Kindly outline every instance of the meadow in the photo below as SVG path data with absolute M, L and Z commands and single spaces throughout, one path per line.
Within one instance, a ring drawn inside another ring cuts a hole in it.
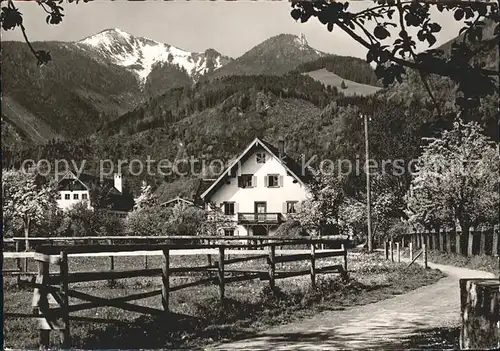
M 93 322 L 71 321 L 72 346 L 85 349 L 128 348 L 158 348 L 199 347 L 215 343 L 247 337 L 272 326 L 282 324 L 328 310 L 337 310 L 378 301 L 436 282 L 444 275 L 440 271 L 425 269 L 418 265 L 408 267 L 404 264 L 382 260 L 378 254 L 350 253 L 348 257 L 349 279 L 344 280 L 340 276 L 331 274 L 318 276 L 316 289 L 312 289 L 308 276 L 283 279 L 276 282 L 277 288 L 271 291 L 267 282 L 258 279 L 226 285 L 226 298 L 222 303 L 218 297 L 218 289 L 216 285 L 199 286 L 172 292 L 170 296 L 170 313 L 158 317 L 146 316 L 110 307 L 104 307 L 75 312 L 72 316 L 100 319 Z M 73 283 L 70 288 L 101 297 L 115 297 L 149 291 L 161 287 L 161 277 L 124 279 L 108 282 Z M 36 322 L 32 319 L 17 317 L 7 317 L 4 324 L 4 347 L 26 349 L 38 347 L 38 333 Z M 4 281 L 4 312 L 31 313 L 32 289 L 15 287 L 15 279 L 6 277 Z M 70 272 L 108 269 L 109 258 L 70 258 Z M 143 268 L 143 257 L 116 257 L 115 269 Z M 207 263 L 207 256 L 172 257 L 171 266 L 190 265 L 203 265 Z M 275 270 L 294 270 L 308 267 L 308 261 L 278 264 Z M 157 296 L 136 302 L 142 305 L 161 309 L 161 298 Z M 266 260 L 240 263 L 241 267 L 256 269 L 267 267 Z M 195 279 L 194 274 L 171 277 L 171 286 Z M 318 261 L 318 266 L 342 263 L 340 258 L 331 258 Z M 149 257 L 148 268 L 160 267 L 162 257 Z M 57 347 L 59 342 L 57 333 L 51 333 L 51 345 Z M 13 266 L 13 260 L 6 260 L 4 269 Z

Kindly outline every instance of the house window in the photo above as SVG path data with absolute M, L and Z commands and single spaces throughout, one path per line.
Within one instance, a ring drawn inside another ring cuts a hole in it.
M 82 194 L 82 200 L 87 200 L 88 199 L 88 195 L 86 194 Z
M 234 215 L 235 213 L 234 202 L 225 202 L 224 205 L 224 214 L 227 215 Z
M 264 153 L 257 153 L 256 156 L 256 162 L 259 163 L 265 163 L 266 161 L 266 154 Z
M 232 228 L 225 228 L 224 231 L 224 236 L 234 236 L 234 229 Z
M 65 200 L 70 200 L 70 194 L 65 194 L 65 198 L 64 196 Z
M 61 193 L 59 192 L 56 197 L 57 200 L 60 200 L 62 197 Z
M 238 177 L 238 186 L 242 188 L 247 188 L 255 186 L 254 182 L 253 181 L 253 175 L 249 174 L 244 174 Z
M 296 207 L 297 201 L 287 201 L 286 205 L 286 209 L 287 213 L 296 213 Z
M 73 197 L 74 200 L 78 200 L 79 198 L 79 194 L 74 194 Z
M 279 187 L 279 175 L 267 175 L 267 187 Z

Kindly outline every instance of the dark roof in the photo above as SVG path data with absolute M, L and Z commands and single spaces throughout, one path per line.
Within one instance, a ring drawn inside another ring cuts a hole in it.
M 118 195 L 122 194 L 114 187 L 114 179 L 105 177 L 101 177 L 97 176 L 87 173 L 80 173 L 78 177 L 72 172 L 68 172 L 59 180 L 57 189 L 60 190 L 67 189 L 78 190 L 82 190 L 82 183 L 90 191 L 94 186 L 98 186 L 105 187 L 109 189 L 109 194 Z
M 309 183 L 312 179 L 313 175 L 311 170 L 308 168 L 303 168 L 301 164 L 300 164 L 291 157 L 285 153 L 281 158 L 281 160 L 289 169 L 293 174 L 299 178 L 305 183 Z M 278 159 L 279 157 L 279 152 L 278 148 L 266 141 L 261 139 L 259 139 Z
M 216 179 L 199 179 L 199 182 L 198 187 L 196 192 L 196 196 L 197 198 L 201 196 L 213 183 Z
M 107 199 L 107 204 L 106 208 L 107 208 L 114 211 L 122 211 L 127 212 L 132 210 L 135 203 L 133 196 L 129 194 L 120 194 L 118 195 L 114 194 L 110 194 Z
M 87 173 L 80 173 L 78 178 L 74 173 L 68 172 L 60 179 L 57 186 L 57 190 L 63 190 L 67 189 L 72 190 L 84 190 L 86 189 L 90 191 L 95 187 L 103 187 L 107 192 L 106 197 L 102 204 L 102 207 L 115 211 L 131 211 L 134 205 L 134 200 L 133 196 L 122 189 L 122 193 L 114 187 L 114 179 L 110 178 L 103 178 Z

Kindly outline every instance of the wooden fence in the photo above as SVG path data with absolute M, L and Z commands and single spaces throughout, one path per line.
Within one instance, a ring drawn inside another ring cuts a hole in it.
M 4 258 L 11 259 L 15 259 L 16 263 L 15 268 L 3 269 L 2 273 L 6 276 L 15 276 L 18 286 L 21 281 L 21 277 L 28 276 L 35 276 L 37 272 L 29 270 L 28 262 L 33 258 L 34 251 L 25 251 L 25 243 L 27 239 L 31 250 L 36 250 L 37 246 L 48 245 L 59 245 L 64 244 L 69 245 L 110 245 L 130 243 L 137 244 L 159 244 L 172 243 L 179 244 L 192 243 L 205 244 L 209 245 L 222 239 L 235 242 L 246 243 L 245 249 L 251 248 L 264 249 L 264 248 L 255 244 L 264 242 L 267 238 L 262 236 L 228 237 L 200 236 L 146 236 L 125 235 L 121 236 L 97 236 L 75 237 L 30 237 L 26 239 L 25 237 L 18 237 L 8 238 L 3 240 L 4 248 Z M 148 257 L 160 255 L 157 253 L 145 252 L 143 256 L 144 269 L 148 269 Z M 109 264 L 110 270 L 114 270 L 115 262 L 115 254 L 109 254 Z M 210 264 L 211 261 L 211 254 L 207 254 L 207 259 Z M 283 240 L 287 238 L 274 238 L 277 240 Z M 321 244 L 323 249 L 325 244 Z M 12 254 L 15 252 L 20 254 Z
M 483 255 L 498 256 L 500 252 L 499 241 L 500 230 L 498 225 L 487 229 L 482 229 L 478 230 L 471 228 L 468 235 L 463 233 L 459 230 L 445 231 L 434 231 L 412 232 L 393 239 L 401 242 L 402 247 L 409 247 L 410 242 L 414 249 L 421 249 L 424 243 L 429 250 L 434 250 L 442 252 L 454 253 L 466 256 Z
M 393 262 L 397 261 L 399 263 L 401 262 L 402 250 L 402 242 L 395 242 L 391 240 L 384 242 L 384 255 L 386 260 L 390 260 Z M 420 257 L 422 257 L 422 261 L 424 268 L 429 268 L 428 263 L 428 249 L 425 243 L 422 244 L 422 247 L 414 251 L 413 245 L 411 242 L 408 244 L 409 248 L 409 262 L 408 266 L 412 265 Z
M 350 242 L 346 239 L 337 237 L 323 238 L 290 238 L 284 239 L 269 237 L 249 237 L 245 239 L 264 241 L 257 244 L 230 243 L 231 239 L 210 236 L 211 244 L 202 243 L 131 244 L 63 246 L 50 245 L 38 246 L 33 256 L 38 265 L 38 271 L 34 282 L 23 282 L 34 287 L 32 307 L 34 315 L 24 315 L 17 313 L 5 313 L 5 317 L 33 317 L 38 319 L 40 332 L 40 347 L 48 347 L 50 330 L 59 330 L 63 349 L 70 346 L 70 318 L 70 313 L 92 308 L 108 306 L 144 314 L 158 315 L 169 311 L 169 297 L 172 292 L 191 287 L 207 284 L 218 284 L 219 296 L 221 300 L 225 298 L 225 288 L 228 283 L 257 279 L 268 281 L 271 288 L 275 287 L 276 280 L 291 277 L 310 275 L 312 288 L 316 287 L 316 278 L 318 274 L 336 273 L 347 276 L 347 246 Z M 68 261 L 70 257 L 145 255 L 158 254 L 163 256 L 162 267 L 130 270 L 113 270 L 85 272 L 69 272 Z M 161 289 L 109 299 L 90 295 L 70 288 L 72 283 L 155 276 L 162 277 Z M 171 267 L 170 258 L 175 255 L 216 255 L 218 260 L 203 266 Z M 171 286 L 170 278 L 178 273 L 187 274 L 191 272 L 208 272 L 207 276 L 192 282 Z M 264 270 L 231 268 L 231 265 L 259 259 L 266 259 L 268 268 Z M 309 260 L 309 268 L 296 271 L 280 271 L 276 269 L 276 264 Z M 133 304 L 129 302 L 154 296 L 161 296 L 162 310 Z M 321 266 L 317 265 L 319 258 L 343 257 L 343 264 Z M 318 249 L 322 244 L 338 245 L 339 249 Z M 308 245 L 309 249 L 286 249 L 287 245 L 294 247 L 298 245 Z M 70 297 L 85 301 L 76 305 L 68 303 Z M 59 267 L 59 273 L 49 273 L 51 264 Z M 240 257 L 229 258 L 228 255 L 236 255 Z

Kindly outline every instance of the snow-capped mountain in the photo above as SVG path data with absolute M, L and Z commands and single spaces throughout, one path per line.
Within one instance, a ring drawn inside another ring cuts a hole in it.
M 186 51 L 173 46 L 142 37 L 136 37 L 119 29 L 108 29 L 75 43 L 82 49 L 93 52 L 94 56 L 124 67 L 135 73 L 141 83 L 145 83 L 155 64 L 167 64 L 176 65 L 184 69 L 191 78 L 195 81 L 201 76 L 219 68 L 231 61 L 232 59 L 222 55 L 213 49 L 209 49 L 201 53 L 195 53 Z

